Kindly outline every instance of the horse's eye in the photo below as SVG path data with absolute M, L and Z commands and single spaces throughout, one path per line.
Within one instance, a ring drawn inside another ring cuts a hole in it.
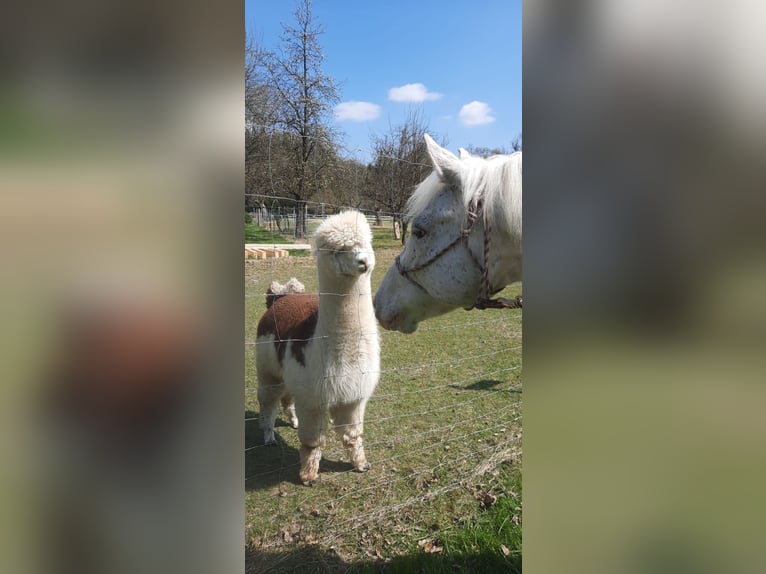
M 412 233 L 415 237 L 419 239 L 424 237 L 426 234 L 425 230 L 421 228 L 416 227 L 412 229 Z

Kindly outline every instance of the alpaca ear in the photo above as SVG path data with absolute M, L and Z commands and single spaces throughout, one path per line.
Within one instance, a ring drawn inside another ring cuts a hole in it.
M 424 134 L 424 137 L 429 155 L 435 169 L 441 178 L 446 181 L 458 181 L 461 168 L 460 159 L 451 152 L 438 145 L 428 134 Z
M 462 161 L 462 159 L 466 159 L 472 157 L 470 153 L 464 148 L 460 147 L 459 150 L 459 157 Z

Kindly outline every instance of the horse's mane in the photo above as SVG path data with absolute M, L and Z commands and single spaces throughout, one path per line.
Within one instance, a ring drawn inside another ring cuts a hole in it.
M 460 159 L 459 187 L 462 194 L 463 204 L 466 210 L 474 198 L 483 200 L 484 213 L 491 224 L 507 231 L 515 237 L 521 237 L 522 227 L 522 151 L 507 155 L 496 155 L 485 159 L 473 156 Z M 423 212 L 443 189 L 444 183 L 435 169 L 416 189 L 407 203 L 405 215 L 410 220 Z

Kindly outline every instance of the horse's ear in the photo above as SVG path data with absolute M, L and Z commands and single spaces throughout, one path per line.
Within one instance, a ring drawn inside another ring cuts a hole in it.
M 428 134 L 424 134 L 424 137 L 429 155 L 436 171 L 443 180 L 454 180 L 459 178 L 461 163 L 460 159 L 451 152 L 438 145 Z
M 459 158 L 462 159 L 466 159 L 472 157 L 470 153 L 464 148 L 460 147 L 459 150 Z

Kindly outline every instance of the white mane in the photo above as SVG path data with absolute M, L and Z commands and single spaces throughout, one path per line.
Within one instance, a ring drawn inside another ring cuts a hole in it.
M 407 203 L 405 215 L 410 220 L 424 211 L 447 184 L 455 185 L 461 192 L 465 210 L 475 198 L 482 199 L 486 216 L 492 225 L 508 231 L 513 236 L 520 237 L 522 229 L 522 185 L 522 151 L 508 155 L 497 155 L 486 159 L 474 156 L 462 157 L 459 161 L 459 171 L 454 174 L 450 173 L 446 183 L 436 169 L 419 185 Z

